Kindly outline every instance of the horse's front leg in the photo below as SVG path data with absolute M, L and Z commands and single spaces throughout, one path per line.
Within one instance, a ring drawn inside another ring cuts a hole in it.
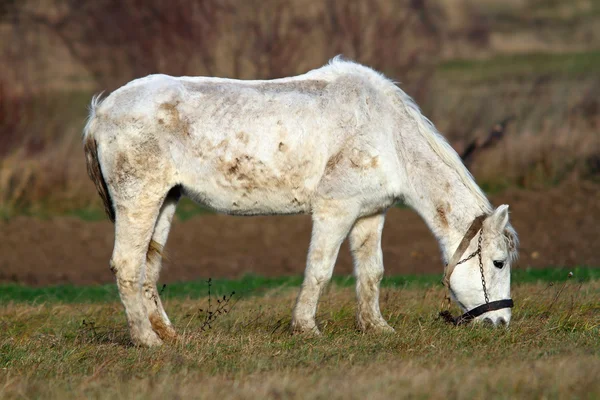
M 291 327 L 293 333 L 307 333 L 320 334 L 315 319 L 318 301 L 321 291 L 331 278 L 340 246 L 347 235 L 356 217 L 342 208 L 328 207 L 326 212 L 313 212 L 313 224 L 312 235 L 308 254 L 304 280 L 293 313 Z
M 381 314 L 379 304 L 379 290 L 384 271 L 381 244 L 381 238 L 385 214 L 380 214 L 358 219 L 350 232 L 349 240 L 354 262 L 356 281 L 356 290 L 358 303 L 357 316 L 357 325 L 362 332 L 371 331 L 395 331 L 387 323 Z

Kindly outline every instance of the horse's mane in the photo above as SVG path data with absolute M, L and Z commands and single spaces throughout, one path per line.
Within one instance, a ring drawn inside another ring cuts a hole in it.
M 417 125 L 420 133 L 427 141 L 436 154 L 442 159 L 445 164 L 456 171 L 463 183 L 476 198 L 480 207 L 484 213 L 489 214 L 493 213 L 493 208 L 486 196 L 478 185 L 470 172 L 463 163 L 456 152 L 447 141 L 437 130 L 431 121 L 422 114 L 418 106 L 411 97 L 394 84 L 394 90 L 409 115 L 413 118 Z M 502 235 L 509 255 L 509 261 L 512 266 L 518 257 L 518 250 L 519 240 L 516 232 L 510 223 L 508 223 Z
M 458 175 L 462 182 L 476 198 L 483 212 L 488 213 L 492 213 L 492 207 L 486 196 L 475 181 L 472 175 L 465 166 L 456 152 L 448 142 L 437 130 L 431 121 L 422 114 L 418 106 L 411 97 L 395 85 L 395 91 L 406 111 L 413 119 L 417 125 L 419 133 L 424 137 L 429 145 L 448 167 L 452 168 Z
M 388 80 L 393 86 L 394 93 L 399 97 L 407 112 L 414 120 L 417 125 L 419 133 L 423 136 L 434 151 L 443 161 L 447 165 L 456 171 L 463 183 L 475 197 L 478 201 L 478 203 L 484 213 L 489 214 L 493 213 L 493 208 L 486 196 L 478 185 L 470 172 L 463 163 L 456 152 L 447 141 L 437 130 L 431 121 L 423 115 L 414 100 L 395 84 Z M 502 236 L 508 251 L 509 257 L 509 261 L 512 265 L 518 257 L 518 250 L 519 240 L 516 232 L 510 223 L 505 228 Z
M 493 209 L 489 201 L 475 181 L 472 175 L 464 165 L 456 152 L 441 134 L 437 130 L 431 121 L 421 113 L 420 109 L 413 99 L 397 86 L 395 82 L 390 80 L 383 75 L 368 67 L 349 61 L 342 59 L 339 55 L 331 60 L 329 64 L 321 69 L 320 72 L 331 73 L 338 75 L 344 73 L 356 73 L 366 78 L 372 83 L 391 95 L 395 96 L 404 107 L 408 115 L 413 119 L 417 126 L 419 133 L 424 137 L 431 148 L 441 159 L 446 165 L 456 171 L 460 179 L 465 186 L 475 197 L 479 205 L 484 213 L 491 213 Z

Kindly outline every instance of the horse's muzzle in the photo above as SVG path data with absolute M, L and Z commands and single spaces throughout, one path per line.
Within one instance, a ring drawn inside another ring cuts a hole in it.
M 455 318 L 454 319 L 448 311 L 440 313 L 440 317 L 444 318 L 448 322 L 458 326 L 466 324 L 478 317 L 486 313 L 494 311 L 513 308 L 514 304 L 513 299 L 505 299 L 502 300 L 485 303 Z M 497 315 L 495 316 L 492 315 L 484 317 L 483 322 L 491 323 L 495 326 L 508 326 L 509 322 L 509 319 L 501 315 Z

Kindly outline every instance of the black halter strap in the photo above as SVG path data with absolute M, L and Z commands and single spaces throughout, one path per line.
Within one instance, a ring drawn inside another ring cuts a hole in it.
M 490 302 L 488 297 L 482 261 L 482 254 L 481 242 L 483 230 L 483 222 L 487 215 L 483 215 L 476 218 L 472 223 L 445 269 L 443 283 L 450 291 L 450 277 L 456 266 L 467 261 L 473 257 L 478 256 L 485 303 L 472 309 L 457 317 L 453 317 L 449 311 L 443 311 L 439 313 L 439 316 L 448 322 L 458 326 L 468 323 L 477 317 L 487 312 L 513 307 L 514 303 L 512 299 L 506 299 Z M 460 258 L 464 253 L 472 240 L 479 231 L 478 247 L 477 250 L 465 258 L 459 261 Z
M 506 308 L 511 308 L 515 305 L 512 299 L 504 299 L 483 304 L 455 318 L 451 315 L 449 311 L 440 312 L 440 317 L 442 317 L 445 321 L 457 326 L 469 323 L 471 321 L 477 317 L 487 312 L 492 311 L 498 310 Z

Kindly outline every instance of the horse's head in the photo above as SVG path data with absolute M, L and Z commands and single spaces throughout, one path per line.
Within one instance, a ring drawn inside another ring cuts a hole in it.
M 446 282 L 454 299 L 458 303 L 465 313 L 473 311 L 482 306 L 478 311 L 490 310 L 482 313 L 474 312 L 474 320 L 490 323 L 495 326 L 508 325 L 511 318 L 511 307 L 499 301 L 510 301 L 510 275 L 511 265 L 517 257 L 517 249 L 518 241 L 516 233 L 509 223 L 508 206 L 503 204 L 490 215 L 475 221 L 459 247 L 455 256 L 450 262 L 452 267 L 447 271 Z M 485 308 L 485 303 L 491 307 Z

